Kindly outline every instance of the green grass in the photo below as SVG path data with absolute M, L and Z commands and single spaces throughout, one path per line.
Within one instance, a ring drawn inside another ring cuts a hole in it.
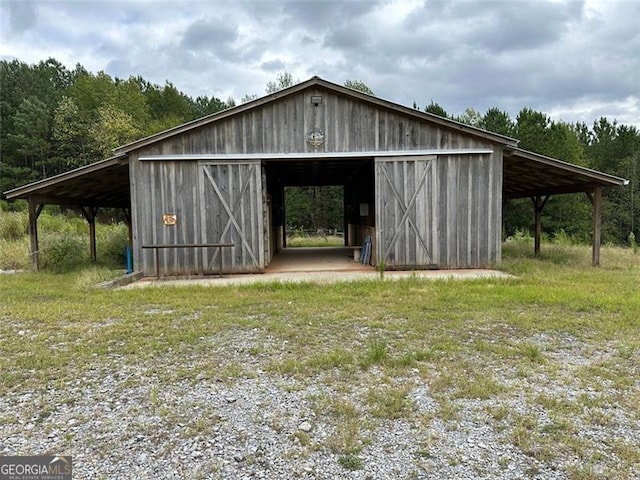
M 300 236 L 294 235 L 287 237 L 287 247 L 337 247 L 344 246 L 344 240 L 342 236 L 331 235 L 315 236 Z
M 161 382 L 196 381 L 196 377 L 232 383 L 252 376 L 259 368 L 275 382 L 285 379 L 292 390 L 314 384 L 332 394 L 313 400 L 314 408 L 332 429 L 327 439 L 301 438 L 301 447 L 331 451 L 345 469 L 362 469 L 362 451 L 384 422 L 409 421 L 424 424 L 439 419 L 450 429 L 456 429 L 469 402 L 479 402 L 493 428 L 523 453 L 571 478 L 598 472 L 599 478 L 630 478 L 639 458 L 633 444 L 615 437 L 577 436 L 576 432 L 616 423 L 611 408 L 632 422 L 640 422 L 637 368 L 640 360 L 640 256 L 627 249 L 602 247 L 601 268 L 591 268 L 589 248 L 569 245 L 544 245 L 541 259 L 531 257 L 532 245 L 519 242 L 505 245 L 502 268 L 514 278 L 465 281 L 425 281 L 414 278 L 393 282 L 376 280 L 328 285 L 278 283 L 225 288 L 187 287 L 122 290 L 93 289 L 89 286 L 114 274 L 111 270 L 87 269 L 62 275 L 25 273 L 0 276 L 0 396 L 57 389 L 95 368 L 116 369 L 123 364 L 142 365 Z M 416 407 L 410 394 L 417 385 L 424 385 L 437 403 L 427 419 Z M 149 406 L 168 422 L 173 421 L 172 405 L 159 396 L 160 388 L 149 393 Z M 207 428 L 200 420 L 191 419 L 188 430 L 196 433 Z M 236 351 L 230 345 L 239 337 L 246 350 Z M 563 395 L 564 388 L 578 390 L 578 396 Z M 0 421 L 13 422 L 10 413 L 2 413 Z M 579 468 L 568 459 L 585 460 Z

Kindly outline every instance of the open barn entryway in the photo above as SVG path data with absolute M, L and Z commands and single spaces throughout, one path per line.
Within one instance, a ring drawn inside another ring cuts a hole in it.
M 372 271 L 373 267 L 354 260 L 353 255 L 353 249 L 345 247 L 287 247 L 280 251 L 271 263 L 267 269 L 267 273 L 306 272 L 339 271 Z
M 266 271 L 332 271 L 372 269 L 371 256 L 362 263 L 360 254 L 364 239 L 372 234 L 367 229 L 373 229 L 374 203 L 373 158 L 289 158 L 264 160 L 263 165 L 265 173 L 268 235 L 269 259 Z

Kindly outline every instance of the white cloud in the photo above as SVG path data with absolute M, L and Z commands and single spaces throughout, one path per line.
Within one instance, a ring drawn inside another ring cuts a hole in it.
M 450 113 L 462 113 L 469 105 L 482 112 L 494 105 L 515 115 L 525 105 L 566 121 L 594 121 L 588 115 L 603 115 L 640 126 L 638 103 L 640 96 L 640 1 L 494 1 L 468 2 L 440 0 L 338 1 L 219 1 L 161 2 L 141 1 L 98 2 L 6 1 L 0 5 L 2 38 L 0 56 L 34 63 L 52 56 L 71 68 L 78 62 L 93 71 L 103 70 L 118 76 L 140 75 L 155 83 L 163 84 L 167 79 L 191 95 L 213 95 L 238 99 L 248 93 L 263 94 L 266 83 L 279 71 L 286 70 L 301 81 L 315 74 L 340 84 L 347 79 L 361 79 L 380 96 L 409 106 L 416 101 L 422 107 L 432 100 L 441 104 Z

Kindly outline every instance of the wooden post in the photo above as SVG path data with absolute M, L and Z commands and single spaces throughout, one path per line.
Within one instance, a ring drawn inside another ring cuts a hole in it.
M 540 255 L 541 239 L 541 218 L 542 212 L 550 196 L 549 194 L 543 198 L 541 194 L 537 194 L 533 197 L 531 199 L 533 203 L 535 212 L 535 221 L 534 244 L 534 254 L 536 257 Z
M 594 267 L 600 265 L 600 255 L 601 233 L 601 214 L 602 186 L 596 186 L 591 197 L 593 208 L 593 231 L 592 260 L 592 264 Z
M 90 207 L 86 209 L 82 206 L 81 209 L 83 215 L 89 224 L 90 233 L 90 254 L 91 260 L 95 263 L 97 262 L 96 239 L 95 218 L 98 211 L 98 207 Z
M 282 197 L 282 214 L 281 218 L 282 224 L 282 247 L 285 248 L 287 247 L 286 221 L 286 196 L 285 187 L 283 186 L 281 187 Z
M 37 220 L 44 206 L 43 204 L 39 204 L 30 196 L 28 200 L 29 224 L 31 258 L 33 267 L 35 271 L 39 271 L 39 248 L 38 235 Z

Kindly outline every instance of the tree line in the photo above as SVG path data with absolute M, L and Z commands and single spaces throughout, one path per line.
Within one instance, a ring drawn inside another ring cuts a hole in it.
M 2 124 L 0 132 L 0 191 L 63 172 L 110 156 L 114 147 L 234 105 L 233 99 L 224 101 L 215 97 L 200 96 L 194 99 L 180 91 L 168 80 L 162 87 L 151 83 L 140 76 L 126 79 L 113 78 L 103 72 L 91 73 L 78 63 L 72 71 L 53 58 L 31 65 L 16 60 L 0 62 L 0 117 Z
M 182 92 L 168 80 L 163 86 L 154 84 L 139 76 L 126 79 L 114 78 L 103 72 L 91 73 L 79 64 L 70 70 L 53 58 L 30 65 L 17 60 L 0 62 L 0 192 L 109 157 L 114 147 L 236 105 L 236 100 L 204 96 L 192 97 Z M 544 113 L 524 107 L 513 120 L 507 112 L 493 106 L 483 114 L 470 107 L 461 115 L 451 115 L 440 105 L 432 101 L 422 110 L 480 128 L 519 139 L 521 148 L 629 179 L 630 186 L 605 190 L 603 201 L 603 240 L 617 243 L 626 243 L 631 232 L 640 239 L 640 207 L 638 198 L 640 133 L 637 128 L 604 118 L 596 119 L 592 125 L 554 121 Z M 586 241 L 591 234 L 591 205 L 586 195 L 553 195 L 543 213 L 543 229 L 549 235 L 561 232 Z M 321 198 L 325 214 L 296 215 L 296 220 L 305 223 L 294 227 L 309 228 L 330 228 L 341 223 L 342 208 L 341 189 L 328 190 L 324 193 L 315 188 L 298 191 L 294 197 L 309 195 L 309 199 L 298 198 L 299 203 L 316 205 Z M 531 230 L 533 226 L 532 204 L 528 199 L 507 202 L 505 209 L 505 235 L 512 235 L 518 230 Z M 290 73 L 284 71 L 266 86 L 265 93 L 271 93 L 295 84 Z M 346 80 L 345 86 L 373 95 L 373 91 L 361 80 Z M 257 95 L 246 95 L 239 102 L 253 100 Z

